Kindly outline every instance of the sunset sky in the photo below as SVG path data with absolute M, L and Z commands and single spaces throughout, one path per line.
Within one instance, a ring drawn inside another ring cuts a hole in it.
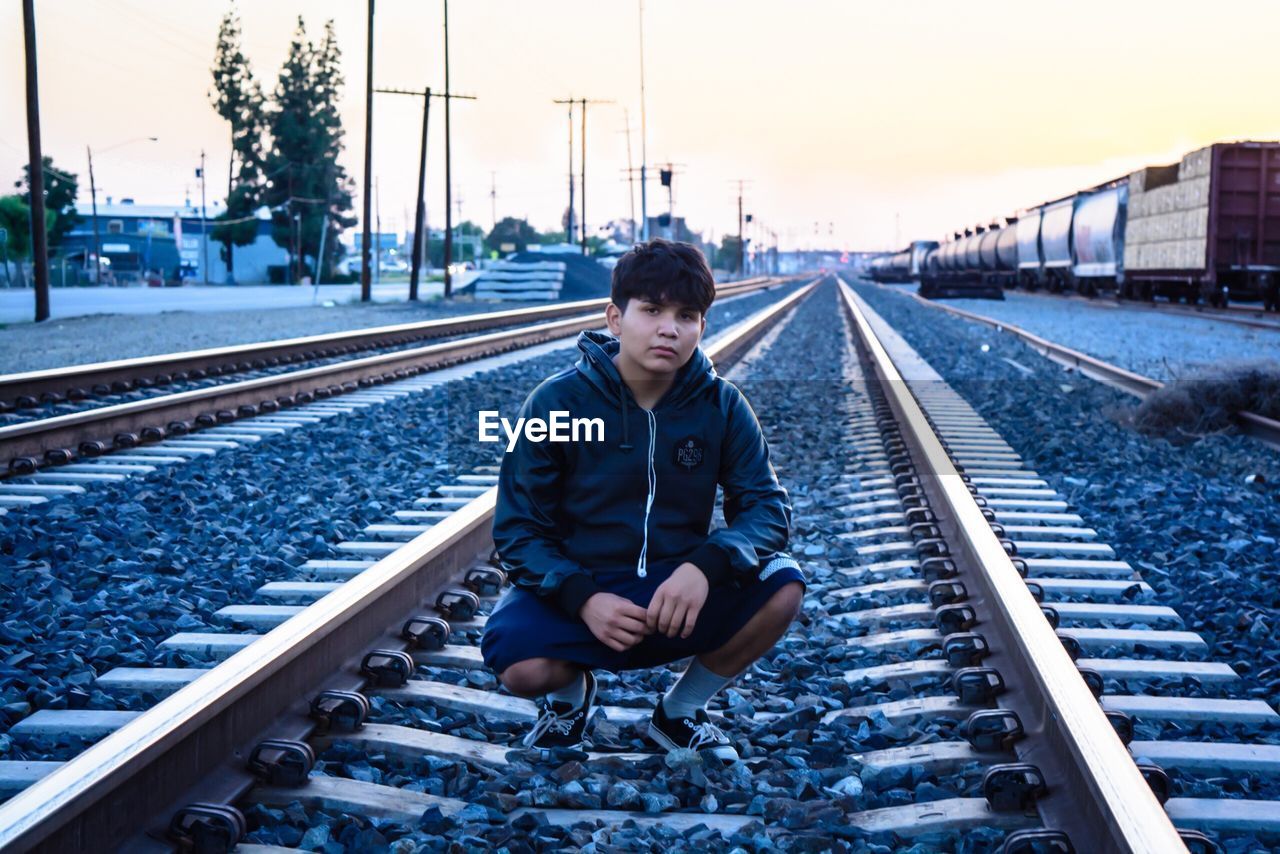
M 645 41 L 651 215 L 666 209 L 656 164 L 678 163 L 675 212 L 717 238 L 736 229 L 736 178 L 746 179 L 746 209 L 779 234 L 783 248 L 819 246 L 876 249 L 952 231 L 1222 139 L 1279 139 L 1280 11 L 1273 2 L 992 2 L 974 5 L 932 2 L 646 0 Z M 464 217 L 491 225 L 490 173 L 496 173 L 497 215 L 527 216 L 540 229 L 557 228 L 567 201 L 566 112 L 551 100 L 570 96 L 614 100 L 588 114 L 588 226 L 629 215 L 624 107 L 630 114 L 634 165 L 641 155 L 638 14 L 635 0 L 454 0 L 450 5 L 451 80 L 454 91 L 479 97 L 453 107 L 454 184 Z M 36 0 L 44 145 L 59 167 L 80 173 L 87 208 L 86 143 L 94 146 L 100 198 L 129 196 L 144 204 L 199 200 L 198 152 L 208 153 L 210 201 L 225 195 L 229 132 L 207 98 L 217 27 L 229 0 Z M 344 54 L 346 167 L 359 180 L 363 147 L 365 4 L 356 0 L 240 1 L 246 51 L 264 88 L 272 89 L 299 13 L 317 40 L 327 19 L 334 18 Z M 375 86 L 444 89 L 440 1 L 380 0 L 375 27 Z M 417 99 L 375 95 L 374 164 L 384 231 L 403 228 L 414 200 L 421 112 Z M 0 187 L 15 181 L 26 156 L 20 3 L 0 6 Z M 443 110 L 433 107 L 428 180 L 429 220 L 443 222 Z M 104 150 L 132 138 L 155 135 L 160 139 Z

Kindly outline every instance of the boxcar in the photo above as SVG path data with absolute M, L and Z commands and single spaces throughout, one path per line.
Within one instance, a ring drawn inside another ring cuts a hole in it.
M 1147 298 L 1157 294 L 1193 302 L 1204 299 L 1220 305 L 1227 299 L 1263 300 L 1267 309 L 1280 308 L 1280 142 L 1217 143 L 1188 154 L 1177 164 L 1140 170 L 1129 176 L 1129 210 L 1124 232 L 1124 276 L 1122 294 Z

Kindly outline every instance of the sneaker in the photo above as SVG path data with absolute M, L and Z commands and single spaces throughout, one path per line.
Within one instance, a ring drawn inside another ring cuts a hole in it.
M 723 762 L 730 763 L 738 761 L 739 756 L 726 735 L 711 721 L 705 709 L 698 709 L 693 717 L 668 717 L 660 700 L 648 726 L 648 736 L 668 751 L 683 749 L 698 751 L 708 751 Z
M 553 701 L 548 697 L 542 698 L 538 718 L 533 727 L 521 742 L 524 747 L 538 749 L 563 748 L 576 748 L 580 746 L 596 699 L 597 689 L 596 679 L 590 671 L 585 671 L 585 695 L 582 705 L 575 707 L 566 702 Z

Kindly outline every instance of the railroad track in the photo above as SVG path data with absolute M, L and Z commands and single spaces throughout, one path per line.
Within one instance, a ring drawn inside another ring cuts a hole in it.
M 96 470 L 92 460 L 115 450 L 138 456 L 176 450 L 173 441 L 190 446 L 197 444 L 181 438 L 198 431 L 399 380 L 448 365 L 564 337 L 600 324 L 601 312 L 608 299 L 596 300 L 319 336 L 0 377 L 0 397 L 60 394 L 52 390 L 115 383 L 134 387 L 145 378 L 153 386 L 176 376 L 234 371 L 404 344 L 408 341 L 451 335 L 466 336 L 445 342 L 332 361 L 326 364 L 103 406 L 0 427 L 0 484 L 8 485 L 3 478 L 36 476 L 20 482 L 33 499 L 42 491 L 73 487 L 89 478 L 68 478 L 64 475 L 113 474 Z M 719 295 L 734 296 L 785 283 L 784 279 L 757 278 L 720 287 Z M 36 474 L 43 467 L 61 467 L 56 475 Z M 9 491 L 11 500 L 20 502 L 19 492 Z M 509 327 L 497 332 L 481 332 L 496 327 Z M 147 466 L 143 458 L 128 461 Z
M 277 340 L 0 375 L 0 415 L 30 412 L 35 418 L 49 415 L 42 408 L 155 390 L 192 381 L 249 374 L 375 350 L 399 347 L 418 341 L 473 333 L 601 311 L 609 300 L 602 298 L 500 311 Z M 719 285 L 720 295 L 746 292 L 767 282 L 776 283 L 787 279 L 757 277 Z
M 982 783 L 987 802 L 934 806 L 951 817 L 973 809 L 977 823 L 998 795 L 1017 793 L 1011 801 L 1033 806 L 1044 829 L 1063 832 L 1077 851 L 1180 851 L 1171 827 L 1242 832 L 1278 830 L 1280 803 L 1169 797 L 1169 770 L 1280 773 L 1280 748 L 1266 744 L 1182 741 L 1133 741 L 1135 724 L 1171 726 L 1209 720 L 1239 724 L 1280 723 L 1274 709 L 1258 701 L 1183 696 L 1178 682 L 1231 683 L 1239 678 L 1229 665 L 1188 659 L 1205 656 L 1208 646 L 1198 635 L 1169 628 L 1182 622 L 1172 609 L 1127 601 L 1149 597 L 1149 588 L 1046 483 L 1026 467 L 1002 438 L 847 287 L 842 290 L 903 439 L 883 458 L 896 482 L 893 449 L 901 447 L 914 465 L 929 511 L 908 508 L 902 524 L 886 526 L 874 507 L 852 533 L 871 554 L 915 556 L 924 579 L 872 583 L 863 592 L 895 586 L 915 593 L 907 604 L 862 612 L 862 619 L 875 626 L 931 621 L 935 627 L 870 633 L 865 643 L 874 649 L 934 646 L 943 658 L 903 665 L 914 679 L 927 678 L 929 666 L 963 665 L 951 675 L 955 692 L 930 714 L 971 712 L 957 734 L 966 739 L 913 748 L 903 760 L 954 763 L 958 752 L 971 760 L 997 746 L 1017 765 L 991 765 Z M 947 546 L 943 554 L 920 553 L 935 532 Z M 917 542 L 874 542 L 911 533 Z M 1135 682 L 1146 690 L 1130 694 L 1115 691 Z M 1200 848 L 1207 842 L 1189 833 L 1183 841 Z M 1026 814 L 1015 809 L 1003 815 L 1016 821 Z
M 352 560 L 313 562 L 303 570 L 325 580 L 270 583 L 259 593 L 269 601 L 304 599 L 312 605 L 235 605 L 220 614 L 227 624 L 263 633 L 171 637 L 166 649 L 222 662 L 208 669 L 118 668 L 100 677 L 100 688 L 167 696 L 146 713 L 48 710 L 32 715 L 11 731 L 17 737 L 47 735 L 105 737 L 68 763 L 0 762 L 0 790 L 19 792 L 0 808 L 0 849 L 82 850 L 119 844 L 163 847 L 170 826 L 214 840 L 236 835 L 236 814 L 218 805 L 234 803 L 257 779 L 245 769 L 245 759 L 269 770 L 272 783 L 298 782 L 297 768 L 310 768 L 309 747 L 299 740 L 315 731 L 318 713 L 333 736 L 365 713 L 362 701 L 351 694 L 370 682 L 385 689 L 395 686 L 407 697 L 434 697 L 474 706 L 476 697 L 447 685 L 409 683 L 403 678 L 417 665 L 439 662 L 479 666 L 474 647 L 445 642 L 465 638 L 474 643 L 483 624 L 476 589 L 490 601 L 501 576 L 488 563 L 495 494 L 491 470 L 467 475 L 455 489 L 419 501 L 410 512 L 423 533 L 403 544 L 404 525 L 367 533 L 389 539 L 351 542 Z M 706 349 L 717 363 L 731 362 L 766 332 L 769 326 L 812 291 L 811 284 L 731 328 Z M 375 789 L 348 791 L 342 781 L 322 782 L 308 792 L 331 800 L 362 796 L 371 815 L 392 805 L 421 812 L 431 800 Z M 398 733 L 418 752 L 457 744 L 408 731 Z M 254 789 L 255 796 L 270 801 L 270 791 L 293 795 L 277 785 Z M 479 750 L 469 757 L 495 760 L 506 750 Z M 390 735 L 371 724 L 348 736 Z M 482 698 L 501 707 L 500 697 Z
M 1155 379 L 1125 369 L 1061 344 L 1048 340 L 1021 327 L 980 314 L 924 298 L 911 291 L 905 292 L 919 303 L 970 321 L 980 323 L 1016 337 L 1047 358 L 1078 371 L 1086 376 L 1143 399 L 1153 392 L 1163 388 L 1165 384 Z M 1234 418 L 1242 431 L 1275 447 L 1280 447 L 1280 422 L 1253 412 L 1235 413 Z
M 1151 591 L 1042 480 L 869 309 L 842 285 L 837 299 L 859 356 L 849 349 L 837 419 L 846 441 L 835 453 L 844 463 L 838 502 L 817 509 L 855 556 L 813 574 L 805 627 L 797 626 L 786 646 L 836 661 L 842 703 L 756 714 L 756 726 L 799 715 L 813 738 L 867 777 L 918 768 L 940 777 L 974 766 L 981 771 L 958 796 L 842 813 L 841 824 L 906 840 L 981 830 L 1012 835 L 1010 851 L 1063 834 L 1076 852 L 1212 850 L 1197 829 L 1219 834 L 1280 833 L 1280 802 L 1163 797 L 1178 774 L 1277 774 L 1280 750 L 1266 743 L 1179 740 L 1178 728 L 1209 720 L 1226 729 L 1276 724 L 1280 717 L 1262 701 L 1182 693 L 1193 682 L 1224 693 L 1238 678 L 1229 666 L 1204 660 L 1204 640 L 1176 629 L 1177 613 L 1148 602 Z M 503 579 L 487 561 L 494 496 L 492 470 L 469 475 L 474 498 L 439 505 L 439 521 L 371 565 L 339 567 L 350 579 L 324 588 L 291 581 L 293 595 L 318 599 L 251 643 L 199 641 L 224 662 L 193 678 L 165 674 L 177 691 L 148 712 L 129 719 L 78 758 L 55 769 L 0 808 L 0 846 L 80 847 L 86 840 L 126 840 L 140 828 L 231 842 L 242 826 L 230 803 L 338 811 L 415 822 L 428 809 L 461 816 L 468 801 L 326 774 L 308 777 L 314 755 L 341 744 L 370 755 L 445 759 L 496 774 L 524 759 L 485 741 L 364 718 L 368 698 L 498 721 L 532 721 L 533 704 L 444 677 L 480 667 L 474 641 Z M 737 832 L 762 819 L 743 802 L 702 813 L 521 806 L 506 815 L 521 828 L 589 822 L 615 827 L 629 818 L 655 826 Z M 899 742 L 856 751 L 841 744 L 861 721 L 928 722 L 935 737 L 899 736 Z M 761 315 L 707 348 L 719 365 L 741 355 L 765 334 L 769 318 Z M 651 755 L 624 752 L 587 755 L 588 768 L 652 761 Z M 605 707 L 608 722 L 623 726 L 647 719 L 647 709 Z M 40 726 L 63 731 L 78 724 L 68 713 L 48 712 Z M 801 807 L 828 808 L 840 791 L 798 796 Z M 748 693 L 773 677 L 761 670 L 740 679 Z M 807 289 L 776 308 L 775 319 L 810 296 Z M 769 764 L 758 752 L 745 754 L 751 768 Z M 133 672 L 116 679 L 158 685 Z M 432 678 L 408 678 L 414 666 Z
M 1240 305 L 1231 305 L 1220 308 L 1197 305 L 1183 305 L 1172 302 L 1151 302 L 1139 300 L 1114 300 L 1071 294 L 1050 294 L 1020 290 L 1014 292 L 1041 299 L 1064 299 L 1077 301 L 1096 307 L 1138 310 L 1165 313 L 1224 322 L 1254 328 L 1280 331 L 1280 318 L 1262 308 L 1252 308 Z

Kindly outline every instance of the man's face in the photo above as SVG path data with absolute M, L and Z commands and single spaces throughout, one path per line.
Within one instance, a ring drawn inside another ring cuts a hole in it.
M 611 303 L 607 306 L 606 317 L 610 332 L 620 340 L 620 357 L 634 367 L 655 375 L 672 375 L 689 360 L 698 344 L 705 328 L 705 317 L 694 307 L 668 303 L 652 302 L 640 297 L 633 297 L 627 303 L 625 313 Z

